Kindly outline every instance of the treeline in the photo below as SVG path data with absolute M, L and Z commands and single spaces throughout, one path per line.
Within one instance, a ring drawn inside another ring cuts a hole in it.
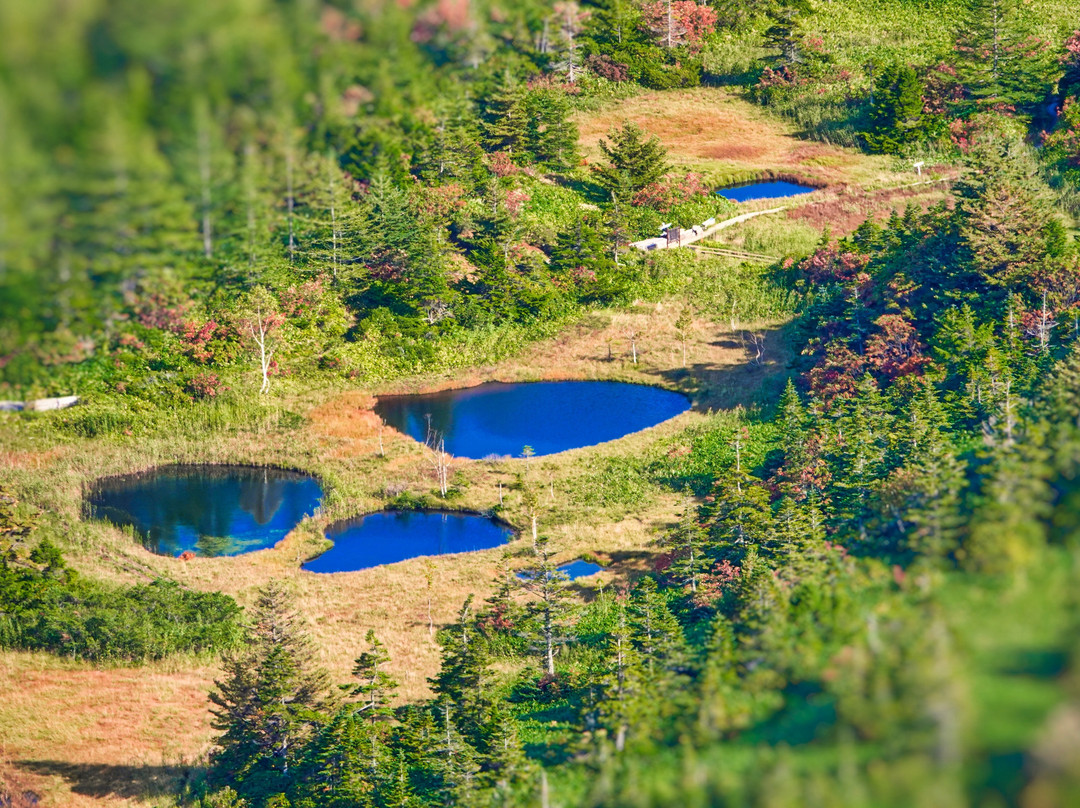
M 66 565 L 61 550 L 44 538 L 28 549 L 27 544 L 35 524 L 34 516 L 11 496 L 0 489 L 0 648 L 45 651 L 68 657 L 103 662 L 143 662 L 177 654 L 221 653 L 241 640 L 240 608 L 230 597 L 217 593 L 203 593 L 184 589 L 174 582 L 163 579 L 127 587 L 115 587 L 84 577 Z
M 209 11 L 172 3 L 149 10 L 119 2 L 61 15 L 49 3 L 6 3 L 0 21 L 17 43 L 0 55 L 0 106 L 5 124 L 0 157 L 0 378 L 12 398 L 73 389 L 125 408 L 135 399 L 163 406 L 235 392 L 240 372 L 258 364 L 264 377 L 313 372 L 373 379 L 462 363 L 485 363 L 550 330 L 582 307 L 662 294 L 664 272 L 624 247 L 667 222 L 689 226 L 725 209 L 699 176 L 671 171 L 656 143 L 631 127 L 612 131 L 601 165 L 581 165 L 572 113 L 644 87 L 660 88 L 730 80 L 777 109 L 808 108 L 839 93 L 870 148 L 916 154 L 931 147 L 950 160 L 989 130 L 1045 122 L 1048 101 L 1062 112 L 1041 156 L 1063 184 L 1073 176 L 1077 47 L 1063 19 L 1038 20 L 1013 0 L 978 0 L 956 11 L 956 46 L 944 61 L 921 49 L 911 65 L 889 55 L 851 72 L 852 54 L 828 51 L 819 30 L 844 10 L 793 0 L 750 4 L 673 2 L 511 3 L 462 0 L 405 7 L 393 2 L 327 5 L 218 3 Z M 725 79 L 715 72 L 731 50 L 759 54 Z M 277 350 L 258 347 L 264 329 L 275 333 Z

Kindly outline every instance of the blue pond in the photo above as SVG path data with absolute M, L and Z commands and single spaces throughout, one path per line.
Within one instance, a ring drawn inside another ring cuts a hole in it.
M 613 440 L 662 422 L 689 409 L 690 402 L 684 395 L 656 387 L 598 380 L 509 384 L 489 383 L 470 388 L 421 395 L 380 397 L 374 411 L 389 425 L 423 443 L 430 427 L 444 438 L 446 451 L 455 456 L 476 459 L 492 456 L 520 456 L 526 444 L 539 456 Z
M 571 580 L 589 576 L 601 571 L 605 568 L 598 564 L 578 559 L 558 567 L 557 570 L 565 574 Z M 528 572 L 522 571 L 517 573 L 517 577 L 524 581 L 530 580 L 531 576 Z
M 96 482 L 85 498 L 90 517 L 106 519 L 116 524 L 134 527 L 148 550 L 163 555 L 178 555 L 186 550 L 202 556 L 229 556 L 273 546 L 319 506 L 323 492 L 318 481 L 309 475 L 279 469 L 235 466 L 197 465 L 175 465 L 136 474 L 107 478 Z
M 304 570 L 321 573 L 354 571 L 417 557 L 467 552 L 497 547 L 506 543 L 512 535 L 510 529 L 488 518 L 471 514 L 431 511 L 383 511 L 365 515 L 331 526 L 326 535 L 334 542 L 334 546 L 321 555 L 303 565 Z
M 790 197 L 814 192 L 817 188 L 785 181 L 767 181 L 739 184 L 719 189 L 716 193 L 732 201 L 741 202 L 760 199 L 766 199 Z

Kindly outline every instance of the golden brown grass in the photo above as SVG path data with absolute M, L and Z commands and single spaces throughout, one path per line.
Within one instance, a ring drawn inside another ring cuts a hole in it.
M 674 324 L 681 302 L 594 313 L 563 333 L 498 366 L 407 379 L 378 389 L 305 389 L 278 384 L 277 403 L 305 416 L 304 426 L 285 432 L 273 427 L 197 435 L 182 423 L 154 435 L 100 440 L 41 440 L 32 429 L 0 429 L 0 469 L 20 497 L 42 509 L 43 529 L 61 543 L 71 563 L 83 573 L 118 582 L 144 581 L 165 574 L 192 588 L 229 592 L 248 605 L 256 588 L 274 577 L 288 580 L 319 647 L 321 659 L 337 679 L 345 682 L 366 630 L 373 627 L 389 649 L 403 699 L 421 698 L 438 666 L 438 650 L 430 634 L 424 559 L 415 559 L 370 570 L 321 576 L 300 570 L 300 563 L 326 546 L 321 532 L 330 521 L 383 507 L 388 484 L 430 494 L 436 486 L 422 446 L 388 428 L 371 412 L 375 394 L 462 387 L 490 380 L 609 379 L 662 385 L 691 395 L 696 408 L 668 422 L 614 442 L 532 461 L 530 476 L 538 484 L 558 483 L 541 497 L 541 525 L 566 561 L 587 552 L 616 562 L 585 586 L 623 580 L 645 566 L 657 533 L 675 520 L 679 498 L 658 490 L 628 518 L 624 509 L 583 507 L 566 494 L 608 457 L 639 455 L 705 418 L 704 411 L 744 403 L 779 386 L 790 357 L 783 330 L 777 323 L 731 326 L 697 318 L 690 328 L 685 366 Z M 0 653 L 0 757 L 52 805 L 167 804 L 172 790 L 212 741 L 206 695 L 215 672 L 206 662 L 177 660 L 138 668 L 95 667 L 36 654 Z M 80 519 L 81 486 L 95 478 L 170 462 L 235 462 L 295 467 L 322 475 L 330 489 L 322 510 L 273 548 L 235 558 L 182 561 L 151 554 L 122 529 Z M 836 148 L 799 142 L 784 124 L 718 90 L 639 95 L 579 121 L 586 152 L 594 156 L 597 138 L 628 117 L 663 138 L 677 163 L 716 175 L 749 176 L 772 170 L 793 173 L 821 183 L 897 184 L 881 161 Z M 502 561 L 502 550 L 432 558 L 431 619 L 438 625 L 451 621 L 467 594 L 486 597 Z M 522 459 L 493 462 L 455 460 L 452 483 L 463 492 L 453 507 L 482 511 L 498 503 L 499 489 L 525 470 Z M 745 335 L 751 330 L 766 335 L 762 362 L 749 364 Z M 518 492 L 507 492 L 505 517 L 518 526 L 527 524 Z M 629 333 L 637 333 L 638 363 L 630 360 Z
M 779 328 L 760 325 L 770 335 L 764 363 L 748 367 L 746 348 L 727 327 L 699 318 L 691 327 L 685 369 L 674 323 L 682 304 L 639 305 L 622 312 L 600 311 L 514 360 L 458 376 L 436 375 L 406 380 L 378 390 L 310 390 L 280 403 L 306 415 L 305 425 L 291 432 L 266 431 L 196 435 L 181 430 L 151 437 L 69 441 L 46 446 L 24 430 L 0 430 L 0 464 L 19 496 L 43 509 L 43 528 L 59 539 L 72 565 L 87 575 L 129 583 L 167 574 L 189 587 L 227 592 L 248 605 L 256 588 L 273 577 L 288 580 L 320 650 L 321 659 L 338 681 L 346 681 L 367 629 L 374 628 L 389 649 L 403 699 L 422 698 L 440 657 L 428 626 L 428 597 L 423 558 L 351 573 L 318 575 L 301 571 L 300 563 L 327 545 L 320 532 L 331 520 L 382 507 L 387 483 L 403 484 L 416 493 L 431 493 L 436 486 L 422 446 L 381 424 L 371 411 L 375 393 L 431 390 L 492 380 L 611 379 L 662 385 L 690 393 L 697 408 L 671 421 L 611 443 L 533 460 L 529 474 L 536 484 L 583 480 L 603 458 L 644 454 L 654 444 L 705 418 L 701 410 L 734 404 L 781 377 L 789 357 Z M 159 804 L 210 746 L 207 697 L 214 666 L 180 660 L 136 668 L 95 667 L 36 654 L 0 653 L 0 748 L 50 805 Z M 80 519 L 81 485 L 98 477 L 168 462 L 270 463 L 306 469 L 323 475 L 332 488 L 322 511 L 273 548 L 234 558 L 182 561 L 150 554 L 124 530 Z M 588 552 L 617 563 L 585 584 L 585 588 L 627 578 L 645 565 L 655 535 L 676 518 L 677 496 L 659 492 L 627 519 L 621 510 L 580 506 L 558 485 L 541 496 L 541 525 L 566 561 Z M 502 550 L 432 558 L 431 616 L 436 626 L 450 622 L 467 595 L 488 596 L 503 559 Z M 496 505 L 500 480 L 506 488 L 525 467 L 521 459 L 494 462 L 454 460 L 454 483 L 463 492 L 453 507 L 484 511 Z M 519 493 L 505 489 L 507 519 L 521 527 L 527 524 Z M 627 333 L 637 332 L 638 363 L 631 361 Z
M 196 665 L 186 670 L 175 669 L 175 663 L 116 669 L 100 669 L 42 654 L 0 652 L 0 756 L 8 757 L 11 782 L 40 795 L 46 805 L 87 806 L 106 804 L 143 804 L 144 797 L 152 797 L 155 804 L 167 803 L 183 778 L 189 775 L 211 738 L 205 695 L 212 679 L 212 669 Z
M 900 184 L 901 176 L 890 170 L 888 158 L 867 156 L 855 150 L 799 140 L 791 123 L 718 88 L 695 88 L 681 91 L 649 92 L 613 102 L 597 112 L 581 113 L 577 118 L 584 153 L 591 162 L 601 157 L 597 144 L 612 128 L 630 120 L 658 137 L 667 148 L 672 163 L 683 168 L 699 171 L 719 182 L 782 174 L 794 175 L 825 186 L 849 184 L 866 188 Z

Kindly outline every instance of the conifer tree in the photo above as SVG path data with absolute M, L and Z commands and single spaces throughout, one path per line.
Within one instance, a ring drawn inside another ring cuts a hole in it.
M 724 615 L 718 614 L 713 619 L 698 680 L 697 731 L 706 738 L 714 738 L 732 728 L 738 721 L 736 701 L 738 677 L 734 628 Z
M 566 590 L 568 578 L 556 565 L 553 552 L 546 537 L 541 537 L 538 541 L 532 564 L 524 570 L 522 587 L 534 597 L 527 607 L 527 613 L 529 617 L 529 635 L 532 647 L 540 658 L 541 666 L 547 676 L 555 676 L 555 656 L 559 649 L 571 641 L 569 626 L 570 607 Z
M 682 511 L 677 526 L 666 534 L 662 541 L 663 546 L 672 556 L 671 573 L 683 588 L 689 589 L 690 593 L 696 593 L 700 578 L 709 563 L 705 552 L 707 541 L 706 532 L 698 520 L 697 508 L 687 494 L 683 502 Z
M 632 589 L 627 609 L 633 644 L 639 652 L 650 676 L 657 676 L 661 670 L 673 668 L 680 663 L 685 652 L 685 642 L 681 627 L 658 588 L 654 579 L 650 577 L 642 577 Z
M 399 752 L 397 759 L 394 764 L 390 775 L 379 791 L 379 799 L 384 808 L 415 808 L 419 803 L 416 798 L 409 777 L 409 771 L 404 758 L 404 754 Z
M 608 160 L 607 164 L 594 169 L 596 180 L 609 194 L 613 194 L 621 201 L 628 201 L 637 192 L 662 178 L 669 169 L 666 150 L 656 136 L 650 136 L 634 123 L 624 122 L 621 128 L 613 129 L 608 133 L 608 141 L 600 141 L 600 149 Z
M 508 70 L 501 75 L 499 83 L 487 96 L 482 118 L 482 126 L 485 148 L 490 152 L 506 152 L 515 157 L 522 151 L 529 123 L 525 103 L 525 90 Z
M 445 703 L 454 707 L 459 722 L 464 719 L 472 732 L 481 721 L 486 709 L 485 687 L 487 675 L 487 655 L 483 637 L 477 628 L 470 595 L 463 604 L 455 624 L 442 631 L 439 638 L 442 646 L 442 664 L 439 674 L 430 680 L 433 689 Z
M 242 796 L 255 798 L 287 790 L 293 767 L 316 728 L 323 722 L 323 711 L 330 703 L 328 673 L 315 665 L 313 645 L 293 607 L 290 597 L 281 582 L 273 579 L 259 591 L 255 606 L 250 647 L 225 657 L 223 675 L 210 695 L 214 716 L 213 726 L 220 732 L 212 758 L 212 778 L 235 786 Z
M 632 643 L 632 633 L 625 603 L 618 601 L 616 623 L 608 638 L 608 652 L 605 672 L 600 681 L 601 694 L 597 707 L 598 720 L 609 732 L 616 752 L 623 752 L 631 732 L 642 735 L 647 733 L 646 720 L 647 711 L 644 677 L 640 656 Z
M 338 710 L 305 750 L 302 783 L 296 790 L 301 797 L 307 797 L 331 808 L 349 808 L 353 806 L 370 805 L 375 786 L 374 773 L 370 761 L 373 739 L 372 730 L 350 705 L 346 705 Z
M 973 270 L 983 277 L 990 286 L 1016 288 L 1022 285 L 1036 266 L 1061 251 L 1061 226 L 1051 205 L 1044 186 L 1037 181 L 1038 171 L 1028 150 L 1021 144 L 999 139 L 991 139 L 978 145 L 971 153 L 969 169 L 957 186 L 957 209 L 959 233 L 963 256 Z
M 513 805 L 514 795 L 523 785 L 532 781 L 535 775 L 535 766 L 527 757 L 518 732 L 518 720 L 504 707 L 496 703 L 487 720 L 488 729 L 485 739 L 485 750 L 479 760 L 480 771 L 477 780 L 494 793 L 493 805 Z
M 358 699 L 357 712 L 362 712 L 369 723 L 373 724 L 390 714 L 388 703 L 399 683 L 384 670 L 390 659 L 384 645 L 377 639 L 373 629 L 368 631 L 364 639 L 369 648 L 356 659 L 352 674 L 360 682 L 351 687 L 351 695 Z
M 957 71 L 970 100 L 978 108 L 992 108 L 1000 104 L 1026 109 L 1042 101 L 1051 89 L 1054 63 L 1052 50 L 1034 32 L 1035 19 L 1019 0 L 969 0 L 966 16 L 958 27 L 955 47 L 958 57 Z
M 873 129 L 866 137 L 869 146 L 875 151 L 883 153 L 894 153 L 901 150 L 903 146 L 917 139 L 922 121 L 923 105 L 923 86 L 914 68 L 909 65 L 891 65 L 881 72 L 875 84 L 871 109 Z
M 866 538 L 873 509 L 873 498 L 886 472 L 886 456 L 891 423 L 876 382 L 868 373 L 859 382 L 857 397 L 846 402 L 846 410 L 837 423 L 837 450 L 833 465 L 834 473 L 833 487 L 836 493 L 836 517 L 860 538 Z

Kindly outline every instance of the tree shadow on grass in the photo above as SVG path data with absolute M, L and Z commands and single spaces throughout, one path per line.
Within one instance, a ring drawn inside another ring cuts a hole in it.
M 702 410 L 731 409 L 738 406 L 771 408 L 778 399 L 791 372 L 791 367 L 796 357 L 793 346 L 796 338 L 795 322 L 781 326 L 747 329 L 719 336 L 711 345 L 732 353 L 743 352 L 745 359 L 739 363 L 719 364 L 708 362 L 693 362 L 684 367 L 656 371 L 652 373 L 690 396 L 695 409 Z
M 185 785 L 203 774 L 203 767 L 191 765 L 137 765 L 81 764 L 50 760 L 21 760 L 16 765 L 21 769 L 38 775 L 60 777 L 66 781 L 73 793 L 98 799 L 111 798 L 129 799 L 152 798 L 176 795 Z

